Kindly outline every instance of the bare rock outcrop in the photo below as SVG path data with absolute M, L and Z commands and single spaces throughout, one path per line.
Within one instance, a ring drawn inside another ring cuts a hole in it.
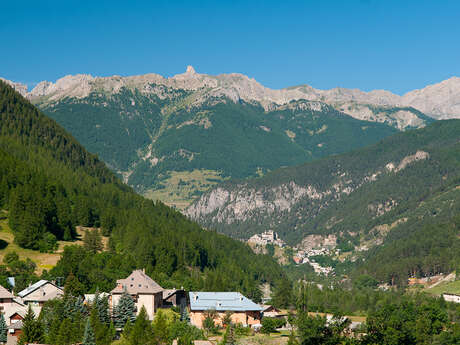
M 46 81 L 38 83 L 36 87 L 28 93 L 25 85 L 8 81 L 13 86 L 24 95 L 36 102 L 54 102 L 66 97 L 84 98 L 92 92 L 100 92 L 108 94 L 118 93 L 124 88 L 136 89 L 144 93 L 157 95 L 161 98 L 167 97 L 167 89 L 180 89 L 192 91 L 197 93 L 195 103 L 199 104 L 212 98 L 225 97 L 235 102 L 242 100 L 248 102 L 257 102 L 269 111 L 274 107 L 286 105 L 293 101 L 303 100 L 326 103 L 355 118 L 363 120 L 394 123 L 395 127 L 402 129 L 409 127 L 423 127 L 423 120 L 417 117 L 415 113 L 406 109 L 395 113 L 385 111 L 384 107 L 411 107 L 437 119 L 454 118 L 460 118 L 460 78 L 454 77 L 437 84 L 431 85 L 419 90 L 414 90 L 402 96 L 397 95 L 385 90 L 375 90 L 367 92 L 356 89 L 335 88 L 328 90 L 321 90 L 305 85 L 275 90 L 264 87 L 254 79 L 238 73 L 222 74 L 215 76 L 197 73 L 192 66 L 188 66 L 184 73 L 167 78 L 157 74 L 123 77 L 119 76 L 99 77 L 83 74 L 65 76 L 54 83 Z M 382 108 L 375 109 L 375 105 Z

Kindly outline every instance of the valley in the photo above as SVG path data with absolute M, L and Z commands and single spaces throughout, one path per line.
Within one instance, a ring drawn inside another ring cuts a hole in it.
M 51 1 L 0 1 L 0 34 L 2 38 L 0 61 L 0 345 L 460 345 L 460 44 L 460 1 L 118 1 Z
M 42 81 L 31 91 L 18 83 L 8 82 L 36 105 L 70 132 L 92 152 L 96 154 L 128 184 L 143 195 L 183 209 L 215 184 L 216 180 L 241 179 L 263 175 L 280 167 L 291 166 L 371 144 L 398 131 L 423 127 L 435 120 L 388 92 L 375 91 L 367 93 L 356 90 L 336 89 L 323 91 L 304 86 L 273 90 L 244 75 L 234 73 L 215 76 L 197 73 L 190 65 L 185 73 L 166 78 L 156 74 L 127 77 L 93 77 L 89 75 L 65 76 L 54 83 Z M 197 171 L 212 172 L 202 174 L 198 182 L 191 182 L 188 187 L 178 189 L 172 176 L 197 174 Z

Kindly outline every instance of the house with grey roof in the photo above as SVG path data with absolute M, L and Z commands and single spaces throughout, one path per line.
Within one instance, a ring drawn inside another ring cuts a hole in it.
M 163 292 L 163 297 L 162 306 L 163 308 L 174 307 L 184 306 L 185 307 L 187 303 L 186 304 L 187 299 L 186 292 L 182 289 L 165 289 Z
M 223 318 L 227 313 L 231 313 L 232 322 L 236 324 L 239 323 L 245 326 L 250 326 L 260 324 L 262 315 L 262 307 L 245 296 L 238 292 L 189 292 L 190 314 L 190 319 L 192 324 L 199 328 L 202 328 L 203 322 L 207 315 L 212 314 L 216 315 L 214 321 L 216 325 L 222 325 Z
M 25 306 L 19 298 L 15 297 L 12 293 L 2 286 L 0 286 L 0 311 L 3 315 L 8 328 L 7 341 L 7 345 L 13 345 L 17 343 L 17 340 L 22 328 L 22 321 L 27 311 L 27 306 Z M 33 307 L 34 311 L 38 316 L 36 307 Z
M 143 305 L 144 306 L 150 319 L 153 320 L 155 312 L 162 306 L 163 294 L 164 289 L 146 274 L 144 270 L 135 270 L 126 278 L 117 280 L 117 285 L 111 292 L 110 304 L 112 308 L 118 304 L 122 294 L 126 291 L 133 299 L 137 309 L 137 313 L 139 313 Z
M 26 305 L 30 305 L 34 307 L 42 307 L 45 302 L 52 299 L 57 298 L 63 295 L 64 291 L 60 288 L 51 282 L 46 280 L 40 280 L 27 288 L 18 293 L 19 300 Z

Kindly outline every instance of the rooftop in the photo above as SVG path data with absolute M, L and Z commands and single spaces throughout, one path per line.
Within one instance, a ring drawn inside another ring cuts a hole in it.
M 127 293 L 131 295 L 142 294 L 158 293 L 162 293 L 164 289 L 152 279 L 142 270 L 134 270 L 128 277 L 124 279 L 117 280 L 117 286 L 110 292 L 113 294 L 121 294 L 126 289 Z
M 0 285 L 0 298 L 3 299 L 9 299 L 14 297 L 11 292 L 10 293 L 7 289 Z
M 206 310 L 227 311 L 261 311 L 262 307 L 238 292 L 190 292 L 189 294 L 191 310 Z
M 27 288 L 18 293 L 18 296 L 22 298 L 23 298 L 36 290 L 49 283 L 50 284 L 54 285 L 54 284 L 46 280 L 40 280 Z M 57 287 L 55 288 L 58 288 L 59 290 L 63 290 Z

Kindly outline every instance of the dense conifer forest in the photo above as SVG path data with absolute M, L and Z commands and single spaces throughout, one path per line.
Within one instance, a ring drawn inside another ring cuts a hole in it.
M 253 254 L 248 246 L 211 231 L 204 230 L 177 212 L 162 204 L 153 202 L 137 195 L 114 176 L 97 157 L 89 153 L 71 136 L 52 120 L 45 116 L 9 86 L 0 81 L 0 208 L 8 211 L 9 224 L 14 233 L 16 243 L 21 247 L 44 251 L 55 250 L 57 240 L 74 240 L 77 236 L 75 226 L 101 228 L 104 236 L 109 237 L 106 251 L 96 253 L 84 247 L 75 245 L 66 248 L 58 265 L 49 272 L 43 272 L 46 278 L 75 278 L 82 291 L 113 288 L 115 279 L 124 277 L 135 267 L 144 268 L 155 279 L 166 287 L 171 286 L 211 290 L 238 290 L 255 299 L 260 298 L 259 283 L 272 282 L 285 276 L 272 258 Z

